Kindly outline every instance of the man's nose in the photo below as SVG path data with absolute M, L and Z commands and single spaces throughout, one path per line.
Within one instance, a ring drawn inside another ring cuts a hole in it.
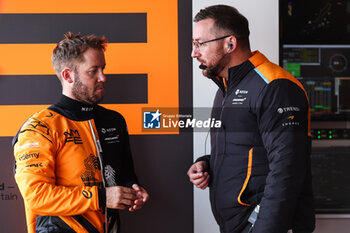
M 200 53 L 198 49 L 195 47 L 192 48 L 191 56 L 192 58 L 196 58 L 200 57 Z
M 103 71 L 101 71 L 98 77 L 98 81 L 101 82 L 106 82 L 106 76 Z

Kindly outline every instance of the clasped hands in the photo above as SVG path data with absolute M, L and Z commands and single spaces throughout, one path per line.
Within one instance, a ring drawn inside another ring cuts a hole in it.
M 122 186 L 118 186 L 106 187 L 106 204 L 107 208 L 116 209 L 124 209 L 128 208 L 130 212 L 132 212 L 141 208 L 142 208 L 143 204 L 148 200 L 149 196 L 146 190 L 142 187 L 136 184 L 135 184 L 130 188 Z

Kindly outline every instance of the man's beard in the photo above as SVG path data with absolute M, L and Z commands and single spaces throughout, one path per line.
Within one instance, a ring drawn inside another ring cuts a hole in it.
M 210 79 L 215 78 L 218 76 L 220 76 L 220 74 L 224 69 L 227 66 L 228 62 L 228 58 L 226 58 L 227 53 L 220 58 L 216 64 L 211 67 L 208 67 L 204 72 L 203 70 L 203 75 Z
M 218 74 L 223 70 L 224 66 L 221 64 L 219 64 L 223 62 L 218 62 L 220 63 L 212 67 L 208 67 L 206 70 L 206 72 L 202 72 L 204 73 L 202 74 L 208 78 L 214 78 L 220 75 Z
M 102 87 L 104 87 L 104 84 L 102 83 L 97 84 L 94 89 L 92 95 L 89 95 L 89 91 L 87 86 L 82 83 L 79 77 L 79 76 L 78 72 L 75 72 L 75 81 L 73 85 L 72 92 L 72 93 L 76 100 L 77 100 L 84 103 L 94 105 L 100 103 L 103 99 L 104 95 L 103 93 L 100 95 L 96 95 L 94 94 L 96 90 Z

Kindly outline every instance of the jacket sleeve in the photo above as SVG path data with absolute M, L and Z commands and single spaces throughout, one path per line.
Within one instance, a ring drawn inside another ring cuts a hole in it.
M 130 147 L 129 136 L 125 120 L 123 117 L 123 137 L 125 140 L 123 144 L 123 155 L 122 161 L 123 165 L 121 167 L 121 179 L 122 185 L 129 187 L 130 187 L 134 184 L 139 184 L 137 177 L 135 173 L 133 160 L 131 151 Z
M 196 159 L 195 163 L 201 161 L 202 161 L 206 162 L 209 167 L 210 155 L 205 155 L 203 156 L 202 156 Z
M 76 215 L 81 214 L 89 210 L 99 210 L 100 206 L 99 202 L 103 202 L 97 193 L 104 193 L 96 187 L 74 186 L 58 186 L 55 182 L 55 158 L 57 151 L 54 138 L 52 134 L 46 126 L 41 130 L 37 121 L 34 128 L 33 125 L 35 120 L 30 119 L 22 128 L 16 137 L 18 137 L 14 142 L 14 154 L 16 162 L 15 179 L 17 183 L 24 200 L 26 208 L 29 208 L 34 214 L 41 215 Z
M 309 110 L 307 98 L 305 92 L 297 84 L 285 79 L 279 79 L 271 82 L 263 91 L 260 97 L 260 102 L 257 107 L 259 112 L 258 117 L 259 129 L 267 155 L 269 166 L 269 172 L 266 179 L 266 184 L 260 206 L 260 211 L 253 229 L 253 233 L 286 233 L 291 227 L 299 197 L 306 181 L 306 176 L 310 169 L 308 162 L 309 156 L 310 139 L 308 135 L 309 119 Z

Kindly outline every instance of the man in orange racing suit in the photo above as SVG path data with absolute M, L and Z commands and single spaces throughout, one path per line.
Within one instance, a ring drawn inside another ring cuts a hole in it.
M 20 129 L 13 141 L 16 163 L 15 178 L 25 203 L 27 225 L 29 233 L 38 232 L 42 233 L 47 232 L 119 232 L 119 221 L 117 209 L 123 209 L 128 208 L 130 212 L 140 208 L 148 198 L 148 194 L 144 188 L 138 185 L 138 181 L 135 174 L 130 149 L 127 129 L 125 120 L 120 114 L 97 105 L 103 98 L 106 79 L 104 74 L 105 62 L 104 50 L 107 42 L 104 37 L 99 37 L 92 35 L 84 36 L 67 32 L 63 40 L 59 42 L 53 52 L 52 59 L 53 66 L 62 86 L 62 96 L 59 102 L 31 116 Z

